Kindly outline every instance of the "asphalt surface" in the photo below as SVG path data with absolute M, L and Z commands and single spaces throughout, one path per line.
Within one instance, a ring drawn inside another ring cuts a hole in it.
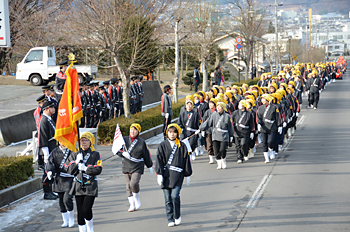
M 121 169 L 121 158 L 112 156 L 111 147 L 98 146 L 97 150 L 103 155 L 103 171 L 99 178 L 99 195 L 93 207 L 95 231 L 243 231 L 348 231 L 350 227 L 349 174 L 350 124 L 349 120 L 350 112 L 350 76 L 346 73 L 343 80 L 329 85 L 321 95 L 318 110 L 304 109 L 307 102 L 305 98 L 297 130 L 274 162 L 265 165 L 261 148 L 258 148 L 254 158 L 242 164 L 237 164 L 234 149 L 229 148 L 227 170 L 216 170 L 216 165 L 209 165 L 207 155 L 199 156 L 193 163 L 193 175 L 189 186 L 184 185 L 181 191 L 181 203 L 182 225 L 168 229 L 162 191 L 156 182 L 156 175 L 149 176 L 146 171 L 141 180 L 141 209 L 131 213 L 127 212 L 128 204 L 125 188 L 125 182 Z M 39 200 L 27 222 L 18 216 L 10 226 L 0 226 L 3 231 L 78 231 L 77 225 L 73 228 L 61 229 L 62 220 L 57 202 Z M 25 211 L 30 210 L 26 204 L 39 198 L 39 194 L 26 202 L 20 203 L 0 216 L 4 219 L 12 210 L 21 209 Z M 155 160 L 156 149 L 151 149 L 153 160 Z

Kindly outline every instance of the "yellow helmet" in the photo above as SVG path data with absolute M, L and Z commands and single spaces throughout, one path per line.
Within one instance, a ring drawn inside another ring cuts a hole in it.
M 253 108 L 255 105 L 255 104 L 254 100 L 250 99 L 246 99 L 246 101 L 250 103 Z
M 273 98 L 270 94 L 264 94 L 260 97 L 265 99 L 269 102 L 270 102 L 274 99 Z

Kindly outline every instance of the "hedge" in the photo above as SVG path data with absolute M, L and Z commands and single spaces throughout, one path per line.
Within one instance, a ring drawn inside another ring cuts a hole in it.
M 12 186 L 24 181 L 28 180 L 29 177 L 33 177 L 34 175 L 33 161 L 33 157 L 29 156 L 9 157 L 5 156 L 1 157 L 0 158 L 0 190 L 4 189 L 8 187 Z
M 249 81 L 241 80 L 240 82 L 236 82 L 231 85 L 232 86 L 234 85 L 241 86 L 245 83 L 249 85 L 247 86 L 256 85 L 257 83 L 260 79 L 261 78 L 254 78 L 253 80 L 251 79 L 247 80 Z
M 110 143 L 112 142 L 114 137 L 116 126 L 118 123 L 121 130 L 123 136 L 129 135 L 129 131 L 131 123 L 138 123 L 142 126 L 142 131 L 144 131 L 163 124 L 163 118 L 161 115 L 161 106 L 159 106 L 143 111 L 132 116 L 131 120 L 124 117 L 124 116 L 106 121 L 99 124 L 98 131 L 99 142 L 103 144 Z M 185 99 L 180 99 L 175 105 L 174 102 L 172 107 L 173 113 L 172 119 L 178 117 L 181 108 L 185 103 Z

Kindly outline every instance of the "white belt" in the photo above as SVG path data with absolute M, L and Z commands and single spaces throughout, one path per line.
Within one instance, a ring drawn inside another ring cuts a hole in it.
M 83 173 L 83 177 L 87 179 L 90 179 L 91 177 L 92 176 L 85 174 L 87 173 Z M 97 180 L 97 177 L 95 177 L 95 180 Z
M 220 128 L 216 128 L 217 130 L 224 133 L 228 133 L 228 130 L 224 130 Z
M 51 138 L 47 141 L 51 141 L 56 139 L 53 137 Z
M 138 159 L 131 157 L 130 156 L 130 160 L 134 162 L 138 162 L 136 163 L 141 162 L 145 161 L 144 160 L 143 158 L 139 159 Z
M 264 119 L 265 122 L 271 123 L 271 124 L 275 122 L 276 121 L 272 120 Z
M 63 177 L 70 177 L 74 178 L 74 176 L 70 174 L 62 172 L 60 172 L 60 176 Z
M 189 131 L 191 131 L 196 132 L 197 130 L 187 127 L 186 129 Z
M 169 170 L 175 171 L 180 173 L 184 170 L 181 168 L 173 166 L 171 166 L 170 165 Z
M 240 127 L 247 129 L 250 127 L 248 126 L 244 126 L 243 124 L 239 124 L 239 128 Z

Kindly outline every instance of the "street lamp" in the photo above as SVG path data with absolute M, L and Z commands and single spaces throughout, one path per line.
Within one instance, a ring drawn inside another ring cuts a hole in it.
M 253 52 L 254 44 L 254 34 L 251 36 L 253 37 L 251 41 L 251 44 L 249 44 L 253 47 L 250 48 L 252 52 L 251 57 L 251 78 L 253 78 L 253 71 L 254 55 L 254 50 Z M 250 23 L 249 26 L 251 27 L 251 31 L 254 31 L 253 24 L 253 19 L 255 12 L 252 8 L 253 7 L 249 6 L 248 17 L 250 19 Z

